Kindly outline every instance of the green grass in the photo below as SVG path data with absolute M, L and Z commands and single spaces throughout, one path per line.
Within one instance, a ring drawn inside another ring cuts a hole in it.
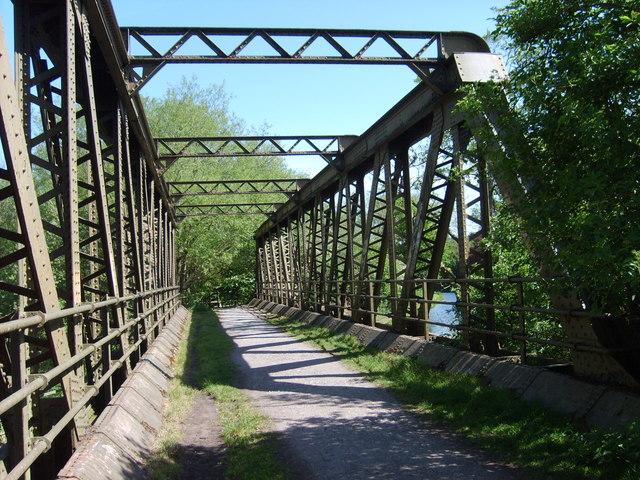
M 156 480 L 174 480 L 180 478 L 182 469 L 178 459 L 180 448 L 179 444 L 182 434 L 182 423 L 189 413 L 194 398 L 198 391 L 187 384 L 185 377 L 189 344 L 193 339 L 190 316 L 184 328 L 190 332 L 189 338 L 182 341 L 179 345 L 174 366 L 174 377 L 171 382 L 163 426 L 158 435 L 154 450 L 148 462 L 148 468 L 149 478 Z
M 363 347 L 354 337 L 333 333 L 328 330 L 281 317 L 269 316 L 267 320 L 297 337 L 310 341 L 339 357 L 367 374 L 373 380 L 389 388 L 406 406 L 428 418 L 445 422 L 483 448 L 494 453 L 506 462 L 523 467 L 535 474 L 571 479 L 583 478 L 626 479 L 640 479 L 640 423 L 635 423 L 618 432 L 610 432 L 587 428 L 538 405 L 518 399 L 507 392 L 489 388 L 476 378 L 430 369 L 416 360 Z
M 248 396 L 234 386 L 235 366 L 230 357 L 234 347 L 233 343 L 223 330 L 214 312 L 208 309 L 195 309 L 191 316 L 189 340 L 181 343 L 177 356 L 175 374 L 170 391 L 165 425 L 160 433 L 154 453 L 149 462 L 150 479 L 159 480 L 175 480 L 179 478 L 182 470 L 179 461 L 180 450 L 179 441 L 182 435 L 181 424 L 188 414 L 194 397 L 201 391 L 208 393 L 217 403 L 223 439 L 226 445 L 225 458 L 225 477 L 229 480 L 287 480 L 291 478 L 287 467 L 279 461 L 280 446 L 279 439 L 269 431 L 269 419 L 256 411 Z M 195 373 L 195 386 L 190 386 L 184 376 L 188 354 L 196 354 L 198 367 Z

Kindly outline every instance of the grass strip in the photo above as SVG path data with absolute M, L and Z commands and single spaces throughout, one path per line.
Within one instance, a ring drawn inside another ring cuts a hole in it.
M 288 470 L 279 459 L 279 441 L 275 434 L 269 432 L 269 419 L 255 410 L 248 396 L 234 386 L 235 366 L 230 357 L 235 345 L 226 334 L 214 312 L 209 309 L 199 309 L 193 312 L 193 321 L 198 333 L 193 344 L 199 360 L 199 369 L 196 379 L 197 386 L 212 396 L 218 404 L 223 437 L 227 446 L 226 455 L 226 478 L 234 480 L 286 480 L 291 478 Z
M 190 332 L 189 337 L 182 340 L 178 347 L 174 367 L 174 376 L 171 382 L 163 426 L 157 436 L 154 450 L 147 464 L 149 478 L 156 480 L 175 480 L 180 478 L 182 469 L 178 459 L 180 451 L 180 440 L 182 436 L 182 423 L 189 413 L 194 399 L 198 391 L 187 384 L 185 377 L 189 345 L 192 340 L 191 316 L 190 314 L 184 328 Z
M 561 415 L 550 411 L 540 405 L 518 399 L 508 392 L 490 388 L 477 378 L 427 368 L 417 360 L 364 347 L 354 337 L 335 333 L 323 328 L 268 314 L 266 320 L 294 336 L 313 343 L 339 357 L 366 374 L 372 380 L 388 388 L 410 409 L 430 419 L 443 421 L 484 449 L 500 456 L 505 461 L 524 468 L 537 475 L 550 475 L 568 479 L 599 478 L 630 480 L 640 478 L 640 423 L 633 423 L 619 431 L 606 431 L 588 428 Z

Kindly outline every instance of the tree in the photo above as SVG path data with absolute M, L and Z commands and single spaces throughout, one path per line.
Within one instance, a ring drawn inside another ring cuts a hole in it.
M 488 157 L 493 170 L 522 188 L 515 210 L 519 224 L 536 250 L 551 252 L 545 259 L 556 271 L 565 273 L 573 289 L 588 308 L 636 317 L 640 312 L 640 297 L 636 296 L 640 282 L 640 175 L 640 77 L 636 61 L 640 56 L 640 9 L 637 0 L 578 0 L 571 2 L 559 0 L 515 0 L 498 12 L 495 35 L 507 49 L 511 69 L 509 81 L 472 87 L 461 108 L 469 117 L 489 111 L 501 111 L 502 115 L 493 117 L 496 130 L 479 132 L 479 146 Z M 496 134 L 507 155 L 493 155 L 491 146 Z
M 187 302 L 210 301 L 219 297 L 225 302 L 238 302 L 247 301 L 253 293 L 255 252 L 253 233 L 266 218 L 263 216 L 241 216 L 191 217 L 183 219 L 176 233 L 176 245 L 179 274 Z M 203 88 L 196 80 L 183 78 L 178 84 L 169 87 L 162 98 L 148 98 L 144 100 L 146 113 L 154 136 L 161 137 L 200 136 L 204 137 L 246 134 L 248 130 L 243 121 L 234 116 L 229 110 L 229 97 L 221 86 L 213 85 Z M 294 174 L 279 157 L 264 157 L 244 158 L 180 158 L 163 174 L 166 181 L 294 178 Z M 225 203 L 282 202 L 287 198 L 277 194 L 263 195 L 237 195 L 221 197 L 194 197 L 181 203 Z

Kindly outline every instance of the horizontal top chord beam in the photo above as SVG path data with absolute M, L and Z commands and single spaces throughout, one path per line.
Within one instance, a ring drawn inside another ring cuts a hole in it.
M 154 139 L 159 165 L 166 171 L 180 158 L 217 158 L 240 157 L 291 156 L 304 156 L 317 155 L 330 163 L 358 137 L 351 135 L 309 135 L 307 136 L 227 136 L 205 137 L 163 137 Z
M 407 65 L 424 80 L 454 52 L 490 52 L 484 40 L 473 34 L 464 32 L 328 29 L 253 28 L 161 27 L 123 27 L 121 31 L 129 54 L 129 72 L 133 83 L 132 90 L 137 91 L 164 65 L 174 63 L 278 63 L 335 64 L 372 64 Z
M 247 203 L 245 204 L 207 204 L 185 205 L 175 205 L 176 215 L 179 218 L 195 216 L 209 216 L 232 215 L 254 215 L 259 214 L 272 215 L 282 204 L 266 203 Z
M 163 158 L 180 157 L 200 157 L 204 156 L 221 157 L 247 155 L 256 156 L 279 155 L 305 155 L 336 154 L 343 150 L 346 145 L 358 136 L 352 135 L 269 136 L 224 136 L 202 137 L 159 137 L 154 139 L 159 157 Z
M 175 201 L 183 197 L 188 196 L 224 195 L 247 194 L 271 194 L 275 193 L 284 194 L 291 194 L 296 193 L 299 189 L 310 181 L 309 179 L 267 179 L 265 180 L 232 180 L 210 181 L 191 181 L 167 182 L 170 195 Z

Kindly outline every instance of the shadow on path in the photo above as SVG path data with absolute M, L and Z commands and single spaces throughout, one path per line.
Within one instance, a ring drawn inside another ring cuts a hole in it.
M 242 374 L 243 386 L 254 399 L 261 410 L 273 420 L 274 428 L 283 438 L 292 454 L 311 471 L 313 479 L 392 479 L 401 480 L 435 478 L 440 479 L 489 479 L 493 480 L 527 478 L 519 470 L 499 463 L 446 428 L 420 419 L 409 413 L 384 389 L 375 385 L 328 353 L 303 342 L 295 340 L 262 320 L 248 310 L 229 309 L 217 311 L 223 326 L 236 345 L 234 360 Z

